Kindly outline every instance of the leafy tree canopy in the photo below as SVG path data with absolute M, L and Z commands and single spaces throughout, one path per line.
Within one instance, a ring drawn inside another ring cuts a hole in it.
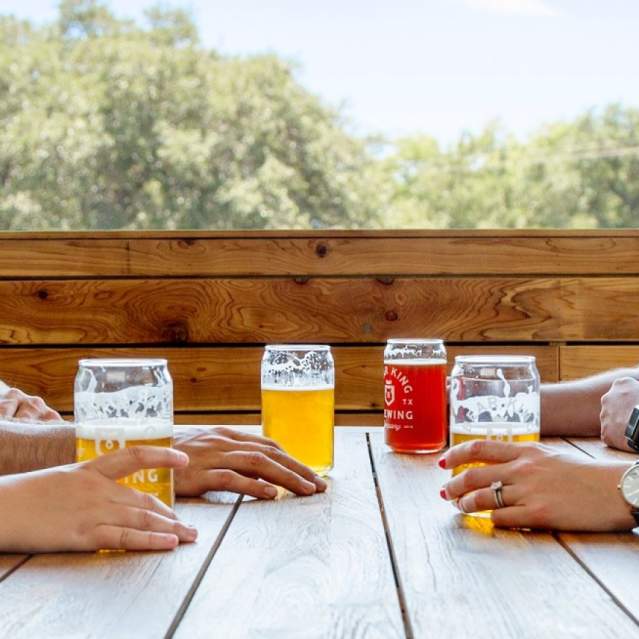
M 383 153 L 370 141 L 350 135 L 339 113 L 327 106 L 297 83 L 291 66 L 273 56 L 225 57 L 200 45 L 193 20 L 184 11 L 152 6 L 141 23 L 115 17 L 100 0 L 61 0 L 57 22 L 40 27 L 9 17 L 0 17 L 0 229 L 226 228 L 421 227 L 431 228 L 492 227 L 639 227 L 639 110 L 614 105 L 588 113 L 574 121 L 547 125 L 523 142 L 491 123 L 479 134 L 464 133 L 455 144 L 445 148 L 426 134 L 385 143 Z

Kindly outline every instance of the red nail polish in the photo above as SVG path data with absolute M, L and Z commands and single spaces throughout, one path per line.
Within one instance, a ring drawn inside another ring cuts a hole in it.
M 441 498 L 446 500 L 447 499 L 446 492 L 444 488 L 440 489 L 440 494 Z
M 445 469 L 446 467 L 446 462 L 445 458 L 440 458 L 437 462 L 440 468 Z

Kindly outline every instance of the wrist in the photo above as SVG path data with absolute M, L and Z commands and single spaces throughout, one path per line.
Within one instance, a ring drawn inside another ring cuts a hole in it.
M 625 472 L 630 466 L 626 463 L 620 463 L 611 468 L 609 475 L 615 482 L 614 489 L 614 497 L 611 501 L 611 506 L 614 512 L 612 523 L 615 530 L 633 530 L 638 524 L 632 512 L 639 510 L 638 508 L 631 505 L 625 498 L 622 493 L 620 483 Z

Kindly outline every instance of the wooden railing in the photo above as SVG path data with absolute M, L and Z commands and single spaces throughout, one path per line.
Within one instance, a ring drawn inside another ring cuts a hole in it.
M 476 352 L 529 353 L 536 355 L 542 376 L 547 381 L 572 378 L 614 366 L 639 362 L 639 231 L 596 232 L 403 232 L 136 232 L 40 234 L 0 234 L 0 379 L 41 396 L 68 415 L 72 412 L 72 387 L 78 359 L 85 356 L 165 355 L 175 380 L 176 419 L 181 422 L 236 423 L 259 421 L 259 368 L 263 343 L 310 342 L 333 344 L 336 363 L 338 423 L 382 423 L 382 344 L 391 336 L 441 336 L 448 341 L 450 363 L 456 354 Z

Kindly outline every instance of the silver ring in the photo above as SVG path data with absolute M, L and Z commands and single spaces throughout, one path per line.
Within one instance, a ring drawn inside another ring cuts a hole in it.
M 505 508 L 505 503 L 503 499 L 503 483 L 500 481 L 496 481 L 491 483 L 490 488 L 493 491 L 497 508 Z

